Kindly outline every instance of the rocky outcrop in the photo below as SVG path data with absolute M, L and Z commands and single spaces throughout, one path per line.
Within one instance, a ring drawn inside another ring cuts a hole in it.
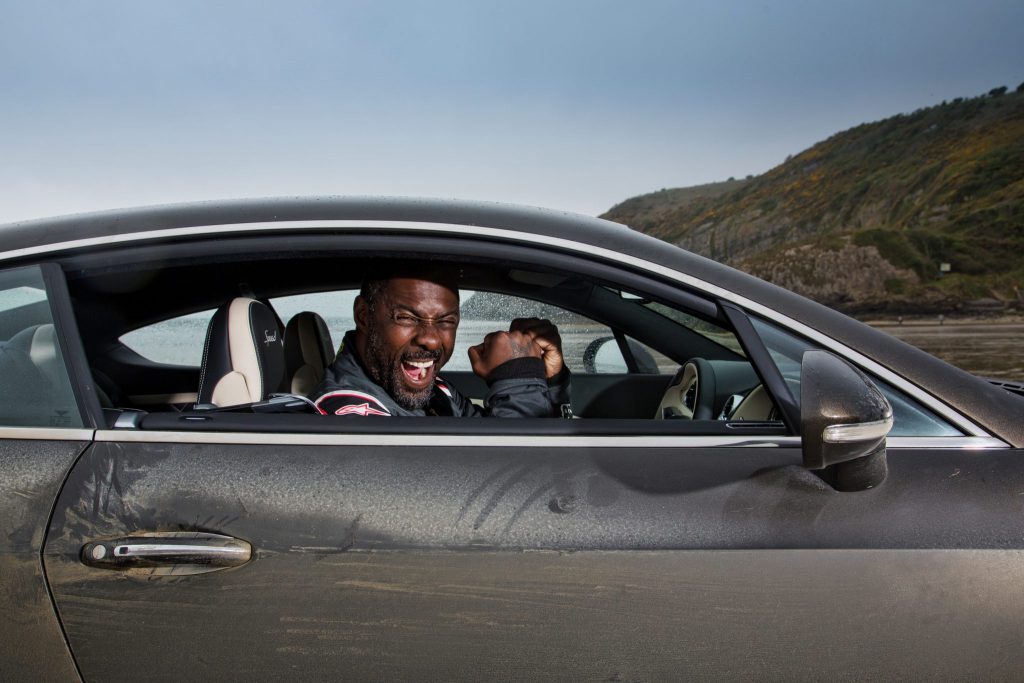
M 899 312 L 909 307 L 908 295 L 918 290 L 919 278 L 913 270 L 899 268 L 882 258 L 875 246 L 858 246 L 847 244 L 838 249 L 825 249 L 811 244 L 780 250 L 768 256 L 762 256 L 740 262 L 740 268 L 757 276 L 830 306 L 851 311 L 888 311 Z M 939 306 L 943 303 L 940 297 L 926 303 L 915 299 L 914 306 L 926 305 Z

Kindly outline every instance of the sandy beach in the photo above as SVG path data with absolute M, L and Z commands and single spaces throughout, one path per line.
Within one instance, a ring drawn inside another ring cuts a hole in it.
M 895 316 L 864 319 L 864 322 L 972 373 L 985 377 L 1024 381 L 1024 314 L 1014 313 L 995 316 L 903 316 L 902 320 Z

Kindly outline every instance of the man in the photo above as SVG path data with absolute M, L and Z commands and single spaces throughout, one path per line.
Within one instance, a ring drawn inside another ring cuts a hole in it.
M 437 376 L 452 354 L 459 320 L 459 292 L 453 276 L 428 264 L 414 265 L 365 281 L 354 305 L 355 330 L 346 333 L 339 356 L 326 371 L 324 379 L 310 397 L 322 415 L 411 416 L 436 415 L 446 416 L 559 417 L 568 403 L 568 370 L 564 365 L 558 331 L 550 322 L 534 318 L 513 320 L 508 331 L 492 332 L 468 351 L 473 371 L 488 383 L 489 390 L 482 410 Z

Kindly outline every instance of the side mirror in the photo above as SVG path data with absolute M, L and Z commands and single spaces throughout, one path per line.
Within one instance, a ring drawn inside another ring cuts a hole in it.
M 804 466 L 812 470 L 824 470 L 823 477 L 839 491 L 856 491 L 870 489 L 880 484 L 887 476 L 886 437 L 893 425 L 892 408 L 885 397 L 866 375 L 845 361 L 826 351 L 811 350 L 804 353 L 801 364 L 801 416 L 800 421 Z
M 613 336 L 604 336 L 595 339 L 588 344 L 584 351 L 583 358 L 583 365 L 586 373 L 627 373 L 627 367 L 615 340 Z

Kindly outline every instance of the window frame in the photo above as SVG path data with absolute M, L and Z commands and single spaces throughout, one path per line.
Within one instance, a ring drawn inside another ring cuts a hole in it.
M 63 270 L 57 263 L 46 262 L 39 264 L 42 271 L 59 346 L 62 352 L 69 379 L 86 428 L 96 429 L 104 425 L 103 412 L 97 393 L 86 354 L 78 330 L 77 320 L 72 306 L 70 294 Z
M 383 230 L 345 230 L 328 233 L 303 232 L 295 226 L 284 225 L 271 236 L 238 236 L 234 245 L 218 240 L 226 249 L 218 254 L 258 253 L 251 248 L 256 241 L 280 247 L 284 237 L 291 252 L 311 251 L 326 246 L 333 252 L 352 254 L 399 254 L 412 256 L 426 254 L 461 257 L 467 261 L 512 260 L 542 269 L 566 270 L 566 261 L 572 262 L 569 269 L 596 282 L 605 281 L 630 290 L 650 293 L 654 298 L 704 315 L 720 324 L 724 315 L 717 301 L 725 301 L 750 314 L 760 315 L 794 334 L 817 340 L 830 337 L 824 332 L 810 329 L 795 319 L 774 311 L 768 304 L 726 291 L 718 285 L 698 279 L 693 275 L 625 254 L 615 259 L 598 247 L 592 253 L 585 250 L 586 245 L 558 239 L 549 242 L 535 235 L 512 237 L 506 230 L 486 229 L 469 235 L 465 226 L 439 226 L 435 229 L 389 227 Z M 941 406 L 935 413 L 963 430 L 966 423 L 965 437 L 997 441 L 974 423 L 972 419 L 945 400 L 933 397 L 915 384 L 899 378 L 894 371 L 851 347 L 838 344 L 831 350 L 873 376 L 879 376 L 903 392 L 918 398 L 918 393 L 928 398 L 921 403 L 930 409 Z M 174 244 L 197 253 L 204 252 L 202 240 Z M 72 257 L 68 263 L 80 260 L 95 262 L 104 258 L 95 252 Z M 158 246 L 129 247 L 126 251 L 164 251 L 169 245 L 165 243 Z M 589 316 L 603 322 L 601 318 L 587 312 Z

